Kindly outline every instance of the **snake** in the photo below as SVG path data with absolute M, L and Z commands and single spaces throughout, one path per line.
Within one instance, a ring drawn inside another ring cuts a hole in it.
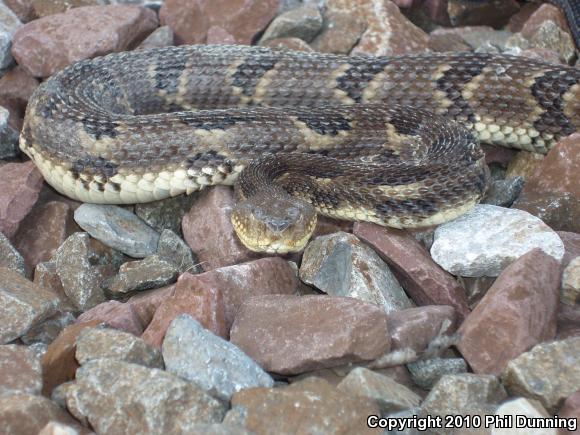
M 294 252 L 303 249 L 314 231 L 318 215 L 401 228 L 424 228 L 444 223 L 465 213 L 481 200 L 490 177 L 480 142 L 546 154 L 562 138 L 580 130 L 580 70 L 569 66 L 555 65 L 524 57 L 481 53 L 423 53 L 390 57 L 352 56 L 270 49 L 257 46 L 195 45 L 116 53 L 79 62 L 60 71 L 39 86 L 28 103 L 19 147 L 33 160 L 48 183 L 67 197 L 90 203 L 129 204 L 159 200 L 219 184 L 234 185 L 238 202 L 231 211 L 231 221 L 241 242 L 251 250 L 272 253 Z

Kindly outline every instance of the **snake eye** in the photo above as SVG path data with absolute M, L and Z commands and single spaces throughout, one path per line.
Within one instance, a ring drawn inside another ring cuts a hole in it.
M 253 210 L 253 213 L 256 218 L 261 220 L 262 219 L 265 217 L 265 213 L 263 209 L 259 207 Z

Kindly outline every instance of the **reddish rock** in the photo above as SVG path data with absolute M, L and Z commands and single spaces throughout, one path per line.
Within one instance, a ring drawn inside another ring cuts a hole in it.
M 33 282 L 39 286 L 53 293 L 59 297 L 62 304 L 61 309 L 64 310 L 75 311 L 74 307 L 66 295 L 62 283 L 58 274 L 56 264 L 53 262 L 44 262 L 37 265 L 34 271 L 34 278 Z
M 270 39 L 260 45 L 276 49 L 287 49 L 308 52 L 314 51 L 307 43 L 300 39 L 292 37 L 282 38 Z
M 42 382 L 41 367 L 38 355 L 33 349 L 26 346 L 16 345 L 2 345 L 0 348 L 0 379 L 2 379 L 0 386 L 0 397 L 16 394 L 40 394 L 42 387 Z
M 536 3 L 527 3 L 522 6 L 518 12 L 511 16 L 506 29 L 507 30 L 513 33 L 520 32 L 525 24 L 529 19 L 541 6 L 540 4 Z
M 14 236 L 22 219 L 26 216 L 38 199 L 39 192 L 42 186 L 43 179 L 33 162 L 27 162 L 25 163 L 8 163 L 2 166 L 2 175 L 0 178 L 0 231 L 10 239 Z
M 555 338 L 561 271 L 560 265 L 556 260 L 539 249 L 535 249 L 521 257 L 504 270 L 490 289 L 459 329 L 460 341 L 457 347 L 476 374 L 500 374 L 508 362 L 538 343 Z
M 348 54 L 360 39 L 367 26 L 365 18 L 362 15 L 354 13 L 349 9 L 343 9 L 344 5 L 339 0 L 329 0 L 324 14 L 324 23 L 322 32 L 314 39 L 310 45 L 316 51 L 328 53 L 344 54 Z
M 73 211 L 67 203 L 53 201 L 34 207 L 31 211 L 21 223 L 17 232 L 14 238 L 14 244 L 24 258 L 29 271 L 35 268 L 38 263 L 48 261 L 54 254 L 58 248 L 66 239 L 70 235 L 76 231 L 81 231 L 74 221 L 73 216 Z
M 235 38 L 235 42 L 239 44 L 250 44 L 256 34 L 263 30 L 276 15 L 279 5 L 279 0 L 166 0 L 163 4 L 160 11 L 160 18 L 163 25 L 168 25 L 174 30 L 177 44 L 197 44 L 206 42 L 207 32 L 213 26 L 219 26 Z
M 33 0 L 4 0 L 3 3 L 7 6 L 17 15 L 21 22 L 25 23 L 37 18 L 34 8 L 33 4 Z
M 39 83 L 33 76 L 20 66 L 18 66 L 8 71 L 0 80 L 0 105 L 5 107 L 10 111 L 9 120 L 9 124 L 19 130 L 22 126 L 22 121 L 28 100 Z
M 88 327 L 95 327 L 100 323 L 97 319 L 86 323 L 79 323 L 67 326 L 48 347 L 42 358 L 43 394 L 49 397 L 54 388 L 63 383 L 74 379 L 76 371 L 79 365 L 75 358 L 76 346 L 76 340 L 81 331 Z
M 77 319 L 76 323 L 81 324 L 96 321 L 106 324 L 113 328 L 128 332 L 136 336 L 140 336 L 143 332 L 143 327 L 137 314 L 131 304 L 115 301 L 108 301 L 100 304 L 81 314 Z
M 276 433 L 349 434 L 377 434 L 376 429 L 368 429 L 366 422 L 368 415 L 379 415 L 378 406 L 368 399 L 359 397 L 352 397 L 339 391 L 326 381 L 316 377 L 310 377 L 286 387 L 278 388 L 251 388 L 235 393 L 232 398 L 232 407 L 239 407 L 243 410 L 245 417 L 244 425 L 249 430 L 257 434 L 263 434 L 272 433 L 274 427 Z
M 38 17 L 44 17 L 46 16 L 64 12 L 70 9 L 79 7 L 105 5 L 109 3 L 107 0 L 32 0 L 35 11 Z
M 503 27 L 509 20 L 511 16 L 518 12 L 520 5 L 516 0 L 506 0 L 486 2 L 466 2 L 462 0 L 448 0 L 448 12 L 451 23 L 455 26 L 488 25 L 497 28 Z
M 236 42 L 235 37 L 226 30 L 219 26 L 213 26 L 208 29 L 207 33 L 206 44 L 235 44 Z
M 570 262 L 573 258 L 580 256 L 580 234 L 570 232 L 558 231 L 557 233 L 563 242 L 565 247 L 565 252 L 564 256 L 562 260 L 562 267 L 565 268 Z
M 561 303 L 560 302 L 557 319 L 557 332 L 558 339 L 562 339 L 573 336 L 580 336 L 580 305 L 571 306 Z
M 580 390 L 567 398 L 562 407 L 557 414 L 561 418 L 575 419 L 577 423 L 576 424 L 580 423 Z M 580 434 L 580 427 L 577 427 L 575 431 L 562 430 L 560 434 L 565 435 Z
M 161 26 L 154 31 L 139 45 L 138 49 L 143 49 L 160 48 L 174 45 L 174 34 L 170 27 L 166 26 Z
M 197 257 L 205 271 L 240 263 L 259 257 L 260 255 L 247 249 L 239 240 L 230 221 L 231 211 L 235 203 L 232 190 L 226 186 L 216 186 L 205 191 L 197 200 L 194 205 L 182 220 L 182 229 L 185 240 Z
M 384 260 L 390 265 L 398 280 L 417 305 L 451 305 L 456 311 L 461 319 L 468 314 L 467 300 L 464 289 L 457 283 L 453 277 L 438 266 L 431 258 L 429 254 L 421 244 L 408 233 L 404 231 L 380 226 L 364 222 L 359 222 L 354 225 L 354 234 L 371 245 Z
M 521 29 L 521 34 L 527 39 L 532 39 L 542 25 L 546 21 L 553 21 L 563 30 L 571 34 L 564 14 L 561 9 L 553 5 L 547 4 L 543 4 L 533 12 L 525 22 Z
M 426 349 L 433 339 L 439 336 L 450 335 L 454 333 L 457 327 L 455 310 L 449 306 L 426 306 L 422 307 L 412 308 L 394 312 L 388 314 L 387 321 L 388 328 L 391 339 L 391 351 L 402 350 L 410 350 L 418 355 Z
M 429 42 L 428 47 L 433 51 L 439 52 L 458 51 L 471 51 L 471 47 L 467 44 L 461 36 L 454 34 L 435 34 L 431 33 L 429 38 Z
M 157 27 L 157 18 L 155 12 L 147 8 L 125 5 L 110 5 L 106 6 L 91 6 L 72 9 L 64 13 L 48 16 L 28 23 L 18 29 L 12 40 L 12 53 L 18 63 L 36 77 L 48 77 L 68 65 L 77 61 L 113 52 L 126 50 L 135 46 Z
M 188 314 L 205 328 L 223 338 L 227 338 L 227 332 L 225 320 L 225 312 L 223 295 L 219 289 L 206 287 L 196 279 L 195 275 L 184 273 L 180 277 L 175 285 L 173 295 L 160 304 L 147 328 L 141 337 L 144 341 L 153 346 L 160 348 L 166 333 L 172 321 L 181 314 Z
M 156 310 L 164 301 L 172 297 L 174 293 L 175 285 L 168 286 L 156 289 L 140 292 L 133 296 L 127 301 L 133 308 L 140 321 L 141 325 L 146 328 L 152 320 Z
M 447 27 L 451 25 L 447 8 L 448 6 L 448 0 L 424 0 L 423 5 L 428 17 L 434 22 L 443 26 Z
M 351 298 L 324 296 L 302 296 L 267 295 L 248 299 L 238 310 L 230 334 L 230 340 L 268 371 L 281 374 L 296 374 L 327 367 L 372 360 L 389 350 L 390 340 L 387 328 L 387 318 L 385 313 L 380 307 Z

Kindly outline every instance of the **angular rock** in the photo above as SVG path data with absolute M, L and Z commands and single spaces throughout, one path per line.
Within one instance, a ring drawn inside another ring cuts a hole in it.
M 257 388 L 245 390 L 234 394 L 232 401 L 232 409 L 226 417 L 225 421 L 236 420 L 233 414 L 238 413 L 243 415 L 242 419 L 245 427 L 249 430 L 259 434 L 269 433 L 274 427 L 277 433 L 294 433 L 347 434 L 354 433 L 362 435 L 376 433 L 375 429 L 369 429 L 366 424 L 366 420 L 369 415 L 378 415 L 378 409 L 376 405 L 367 399 L 356 397 L 350 397 L 338 391 L 325 380 L 315 377 L 311 377 L 283 388 Z
M 57 269 L 65 293 L 74 306 L 83 311 L 91 308 L 106 300 L 100 284 L 107 278 L 114 275 L 120 264 L 121 260 L 120 254 L 96 240 L 89 237 L 87 233 L 78 232 L 71 235 L 66 240 L 58 249 L 54 257 Z
M 361 15 L 354 13 L 350 9 L 346 8 L 338 1 L 328 1 L 327 6 L 324 10 L 324 15 L 323 30 L 310 44 L 315 51 L 340 54 L 348 54 L 358 42 L 365 31 L 367 27 L 366 19 Z
M 127 302 L 135 313 L 141 325 L 145 326 L 149 325 L 157 309 L 167 298 L 171 298 L 174 293 L 174 289 L 175 285 L 171 285 L 163 288 L 146 291 L 138 293 L 130 298 Z
M 0 267 L 6 268 L 18 273 L 22 275 L 26 274 L 24 258 L 22 256 L 15 247 L 11 244 L 9 239 L 0 232 Z
M 475 25 L 488 25 L 496 28 L 503 27 L 508 21 L 512 15 L 519 11 L 520 6 L 516 0 L 506 0 L 499 2 L 465 2 L 458 0 L 447 0 L 448 4 L 447 8 L 450 20 L 453 26 L 457 27 Z
M 34 19 L 37 18 L 33 8 L 32 0 L 4 0 L 3 3 L 9 7 L 18 17 L 23 23 L 25 23 Z
M 216 423 L 221 421 L 225 412 L 224 406 L 215 399 L 205 393 L 198 386 L 159 369 L 150 369 L 139 365 L 107 359 L 100 359 L 88 362 L 77 370 L 76 387 L 67 392 L 67 407 L 75 409 L 75 417 L 87 418 L 97 433 L 118 434 L 135 433 L 162 434 L 189 434 L 189 428 L 199 423 Z M 76 412 L 82 414 L 77 417 Z
M 21 221 L 28 213 L 37 200 L 43 181 L 41 174 L 33 163 L 29 161 L 25 163 L 8 163 L 2 166 L 2 176 L 0 179 L 0 230 L 7 238 L 12 238 L 15 234 Z
M 118 206 L 94 204 L 84 204 L 75 210 L 74 218 L 78 225 L 95 238 L 108 246 L 134 258 L 142 258 L 155 253 L 159 239 L 159 234 L 134 214 Z
M 390 269 L 372 249 L 363 243 L 354 235 L 342 232 L 318 237 L 309 243 L 304 252 L 300 269 L 300 277 L 302 281 L 332 296 L 339 296 L 350 297 L 382 307 L 387 313 L 412 307 L 413 305 L 397 281 Z
M 43 17 L 65 12 L 70 9 L 78 7 L 104 5 L 108 4 L 108 0 L 32 0 L 33 6 L 37 16 L 39 17 Z
M 564 269 L 572 260 L 580 255 L 580 234 L 568 232 L 558 231 L 557 233 L 563 242 L 565 247 L 565 254 L 561 264 Z
M 559 262 L 564 256 L 564 246 L 558 235 L 539 219 L 526 212 L 489 205 L 477 205 L 474 209 L 454 220 L 438 227 L 435 232 L 435 238 L 431 251 L 432 259 L 450 273 L 462 276 L 497 276 L 511 263 L 526 253 L 536 248 L 540 248 Z
M 159 350 L 148 345 L 142 340 L 127 332 L 105 328 L 86 328 L 77 336 L 75 357 L 79 364 L 84 365 L 89 361 L 101 358 L 107 358 L 140 365 L 152 368 L 164 368 L 162 355 Z
M 505 402 L 496 409 L 495 415 L 501 418 L 511 417 L 511 421 L 516 423 L 518 418 L 523 416 L 534 419 L 545 419 L 551 417 L 542 405 L 537 400 L 530 400 L 523 398 L 519 398 Z M 497 429 L 492 423 L 492 435 L 536 435 L 540 429 L 529 427 L 522 428 L 520 427 L 514 427 L 513 422 L 512 427 L 502 427 L 498 425 Z M 553 428 L 541 428 L 542 435 L 558 435 L 558 430 Z
M 559 411 L 558 415 L 563 418 L 575 418 L 577 422 L 580 421 L 580 391 L 573 394 L 567 398 L 563 406 Z
M 19 158 L 21 154 L 18 144 L 19 138 L 19 132 L 11 125 L 9 125 L 10 113 L 8 109 L 0 105 L 0 160 L 10 160 Z
M 537 168 L 545 157 L 543 154 L 523 151 L 519 151 L 510 161 L 506 173 L 506 177 L 510 178 L 521 176 L 524 180 L 528 180 L 534 173 Z
M 14 59 L 13 58 L 10 50 L 11 46 L 11 39 L 18 28 L 22 26 L 22 24 L 16 14 L 2 2 L 0 5 L 0 69 L 4 69 L 10 66 Z
M 410 373 L 412 381 L 418 386 L 426 390 L 430 390 L 443 376 L 457 374 L 466 373 L 468 368 L 465 360 L 461 358 L 432 358 L 430 359 L 425 359 L 407 364 L 407 367 Z
M 0 79 L 0 104 L 9 110 L 9 124 L 19 130 L 21 127 L 26 105 L 28 100 L 38 85 L 40 83 L 22 67 L 16 66 L 5 73 Z
M 538 400 L 551 413 L 555 413 L 563 404 L 566 398 L 580 389 L 580 337 L 571 337 L 567 339 L 546 343 L 540 343 L 527 352 L 510 361 L 502 374 L 502 381 L 510 394 Z
M 204 270 L 210 270 L 239 263 L 260 257 L 257 253 L 248 250 L 239 240 L 236 235 L 230 220 L 231 210 L 235 203 L 232 190 L 226 186 L 215 186 L 202 193 L 196 203 L 184 217 L 182 223 L 182 228 L 185 240 L 196 255 Z
M 30 329 L 55 313 L 60 307 L 60 299 L 54 294 L 36 285 L 18 273 L 0 266 L 0 344 L 6 344 L 27 333 Z
M 455 308 L 461 318 L 469 313 L 465 293 L 459 284 L 433 261 L 424 247 L 407 232 L 358 221 L 354 227 L 354 234 L 362 240 L 370 244 L 389 265 L 400 283 L 416 304 L 421 305 L 449 305 Z
M 350 396 L 358 396 L 367 398 L 375 402 L 379 408 L 381 415 L 385 415 L 389 413 L 411 408 L 419 405 L 421 401 L 421 397 L 403 385 L 396 382 L 389 377 L 372 371 L 362 367 L 358 367 L 351 371 L 336 388 Z
M 30 271 L 34 269 L 38 263 L 47 261 L 51 258 L 66 239 L 69 236 L 76 231 L 81 231 L 72 218 L 73 213 L 70 205 L 64 202 L 54 201 L 50 202 L 35 206 L 21 223 L 17 232 L 14 238 L 15 245 L 22 254 L 26 262 L 27 268 Z
M 226 30 L 219 26 L 214 25 L 207 30 L 207 34 L 206 41 L 207 44 L 235 44 L 235 37 Z
M 34 283 L 57 295 L 61 300 L 63 311 L 72 311 L 75 309 L 66 295 L 57 271 L 56 263 L 52 261 L 39 263 L 34 270 Z
M 197 194 L 179 195 L 174 197 L 152 202 L 135 204 L 135 214 L 144 221 L 151 227 L 160 233 L 166 228 L 181 236 L 181 230 L 182 220 L 184 216 L 190 209 L 197 198 Z M 167 28 L 167 26 L 156 29 L 152 36 L 160 29 Z
M 320 31 L 323 23 L 323 18 L 318 8 L 310 5 L 303 6 L 286 12 L 276 17 L 270 24 L 262 36 L 261 41 L 265 41 L 278 38 L 284 38 L 293 37 L 298 38 L 306 42 L 311 42 Z
M 166 299 L 158 306 L 152 319 L 142 336 L 145 341 L 155 347 L 160 347 L 162 343 L 167 330 L 174 319 L 183 314 L 187 314 L 202 324 L 204 328 L 221 337 L 227 337 L 228 330 L 226 325 L 224 299 L 222 292 L 219 288 L 205 286 L 193 275 L 186 273 L 179 278 L 170 297 Z
M 580 303 L 580 257 L 576 257 L 564 270 L 562 278 L 562 283 L 561 302 L 569 305 L 574 305 Z
M 197 44 L 205 42 L 208 29 L 213 26 L 221 27 L 234 37 L 237 44 L 250 44 L 254 36 L 266 27 L 276 14 L 279 4 L 279 0 L 250 0 L 242 2 L 232 2 L 228 0 L 214 0 L 210 2 L 199 0 L 166 0 L 163 4 L 160 11 L 161 24 L 170 26 L 175 33 L 177 44 Z
M 348 298 L 324 296 L 303 296 L 266 295 L 248 299 L 238 310 L 230 334 L 230 340 L 258 363 L 267 371 L 282 374 L 297 374 L 307 371 L 350 363 L 372 360 L 389 350 L 390 340 L 388 335 L 386 315 L 383 310 L 375 305 Z
M 40 435 L 77 435 L 80 433 L 71 426 L 51 421 L 37 434 Z
M 484 199 L 482 201 L 483 204 L 489 204 L 504 207 L 510 207 L 520 194 L 523 188 L 525 182 L 523 177 L 516 177 L 512 178 L 507 178 L 503 180 L 499 180 L 493 181 L 486 192 Z
M 175 264 L 164 259 L 157 255 L 151 255 L 142 260 L 127 262 L 121 265 L 118 274 L 103 283 L 102 286 L 113 298 L 124 298 L 128 293 L 162 287 L 175 282 L 178 276 L 178 270 Z
M 555 337 L 560 283 L 560 267 L 557 261 L 539 249 L 535 249 L 507 267 L 459 329 L 460 341 L 457 347 L 476 373 L 500 374 L 509 361 L 536 344 Z
M 163 358 L 165 362 L 167 371 L 194 383 L 213 396 L 228 402 L 232 395 L 239 391 L 256 387 L 272 387 L 274 383 L 273 379 L 255 362 L 234 345 L 204 329 L 200 323 L 186 315 L 181 315 L 172 321 L 163 342 Z
M 0 397 L 18 394 L 40 394 L 42 387 L 42 379 L 40 358 L 33 350 L 28 347 L 19 345 L 0 345 L 0 379 L 2 379 L 0 386 Z
M 106 6 L 93 6 L 72 9 L 63 13 L 49 16 L 28 23 L 18 29 L 14 35 L 12 43 L 12 52 L 18 63 L 36 77 L 48 77 L 68 65 L 80 60 L 127 49 L 137 44 L 157 26 L 157 16 L 152 10 L 135 6 L 108 5 Z
M 169 26 L 161 26 L 155 30 L 139 45 L 138 49 L 144 49 L 161 48 L 175 45 L 174 44 L 174 34 Z
M 558 315 L 557 334 L 557 339 L 563 339 L 574 336 L 580 336 L 580 305 L 571 306 L 560 303 Z
M 271 48 L 275 49 L 288 50 L 292 50 L 308 52 L 312 52 L 314 51 L 307 43 L 300 39 L 296 38 L 276 38 L 264 42 L 260 42 L 260 45 Z
M 470 51 L 471 48 L 465 41 L 461 36 L 454 34 L 439 34 L 431 33 L 429 37 L 429 48 L 433 51 L 439 52 L 458 51 Z
M 69 311 L 60 309 L 59 312 L 33 327 L 24 335 L 20 339 L 23 343 L 28 345 L 35 344 L 43 344 L 48 345 L 54 340 L 65 327 L 71 324 L 76 320 L 74 314 Z
M 58 422 L 70 426 L 76 430 L 81 430 L 82 428 L 68 413 L 46 397 L 36 395 L 22 394 L 4 397 L 0 397 L 0 417 L 2 434 L 21 435 L 37 434 L 50 422 Z
M 136 336 L 142 335 L 143 330 L 143 326 L 137 312 L 131 304 L 114 301 L 106 301 L 82 313 L 77 319 L 77 323 L 83 323 L 95 321 L 106 324 L 115 329 L 127 332 Z
M 197 260 L 188 245 L 173 231 L 166 229 L 161 232 L 157 248 L 157 255 L 171 262 L 176 266 L 180 273 L 188 272 L 193 274 L 202 272 L 203 270 L 198 264 Z

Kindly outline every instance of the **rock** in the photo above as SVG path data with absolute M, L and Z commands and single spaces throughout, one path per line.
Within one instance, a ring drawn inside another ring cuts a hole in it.
M 237 44 L 250 44 L 256 34 L 263 30 L 276 14 L 279 6 L 279 0 L 250 0 L 242 2 L 232 2 L 228 0 L 214 0 L 210 2 L 199 0 L 166 0 L 163 4 L 160 11 L 161 24 L 170 26 L 175 33 L 176 44 L 197 44 L 206 42 L 206 37 L 208 29 L 213 26 L 218 26 L 222 28 L 234 37 Z
M 511 395 L 524 397 L 539 400 L 542 404 L 551 414 L 561 407 L 567 397 L 580 389 L 580 337 L 571 337 L 567 339 L 546 343 L 540 343 L 527 352 L 510 361 L 502 374 L 502 381 Z
M 43 182 L 43 178 L 34 164 L 30 161 L 25 163 L 8 163 L 2 166 L 2 176 L 0 179 L 0 230 L 6 237 L 11 238 L 14 236 L 20 223 L 28 213 L 36 202 Z
M 520 194 L 523 188 L 525 181 L 522 177 L 515 177 L 511 178 L 507 178 L 503 180 L 495 180 L 489 187 L 482 202 L 482 203 L 504 207 L 510 207 Z
M 388 351 L 390 344 L 387 328 L 387 321 L 385 312 L 375 305 L 348 298 L 324 296 L 303 296 L 266 295 L 248 299 L 238 310 L 230 334 L 230 341 L 239 347 L 267 371 L 282 374 L 297 374 L 312 370 L 345 364 L 371 360 Z
M 95 306 L 81 314 L 77 319 L 77 323 L 85 323 L 95 321 L 100 323 L 104 323 L 113 328 L 138 336 L 143 333 L 143 326 L 137 313 L 133 306 L 127 303 L 123 303 L 116 301 L 107 301 Z
M 445 415 L 452 411 L 456 414 L 464 414 L 472 412 L 488 405 L 494 405 L 499 403 L 505 399 L 507 395 L 503 387 L 495 376 L 489 375 L 479 375 L 468 373 L 447 375 L 442 377 L 432 389 L 422 404 L 422 412 L 433 415 Z
M 412 381 L 418 386 L 426 390 L 430 390 L 443 376 L 448 375 L 460 374 L 467 372 L 467 364 L 465 360 L 461 358 L 432 358 L 415 361 L 406 365 L 410 373 Z
M 181 315 L 172 321 L 163 342 L 163 358 L 165 362 L 167 371 L 194 383 L 213 396 L 228 402 L 234 393 L 245 389 L 257 387 L 272 387 L 274 383 L 273 379 L 257 364 L 237 347 L 203 328 L 201 324 L 187 315 Z
M 340 54 L 348 54 L 359 41 L 367 26 L 366 20 L 362 15 L 355 13 L 348 9 L 344 9 L 339 1 L 335 0 L 329 0 L 324 11 L 323 29 L 321 33 L 312 41 L 311 46 L 315 51 Z
M 135 313 L 141 325 L 145 326 L 149 325 L 157 309 L 167 298 L 171 298 L 174 294 L 175 284 L 167 287 L 140 292 L 130 298 L 127 302 Z M 161 339 L 158 344 L 161 345 Z
M 362 367 L 358 367 L 351 371 L 336 388 L 349 396 L 358 396 L 367 398 L 373 401 L 378 405 L 381 415 L 385 415 L 389 413 L 411 408 L 419 405 L 421 401 L 421 397 L 406 387 L 394 381 L 389 377 L 372 371 Z
M 22 24 L 16 14 L 2 2 L 0 5 L 0 69 L 4 69 L 10 66 L 14 59 L 13 58 L 10 50 L 12 37 L 18 28 L 22 26 Z
M 67 407 L 76 411 L 82 415 L 75 417 L 87 418 L 97 433 L 117 434 L 134 433 L 163 434 L 167 433 L 178 434 L 187 434 L 191 426 L 200 423 L 216 423 L 221 421 L 225 412 L 224 406 L 204 392 L 193 383 L 188 382 L 162 370 L 147 368 L 139 365 L 107 359 L 99 359 L 88 362 L 77 370 L 76 387 L 67 392 Z
M 580 391 L 573 394 L 567 398 L 563 406 L 559 411 L 558 415 L 563 418 L 572 418 L 576 419 L 576 422 L 580 421 Z
M 66 412 L 48 398 L 36 395 L 23 394 L 4 397 L 0 397 L 0 420 L 2 423 L 2 434 L 19 435 L 37 434 L 50 422 L 58 422 L 70 426 L 76 430 L 81 430 L 81 426 Z
M 25 345 L 38 344 L 43 344 L 47 345 L 51 343 L 65 327 L 75 322 L 75 317 L 73 313 L 69 311 L 61 309 L 61 310 L 44 321 L 33 327 L 24 335 L 20 339 Z
M 536 344 L 554 338 L 556 331 L 556 321 L 560 282 L 560 267 L 557 260 L 536 248 L 507 267 L 459 329 L 460 341 L 457 347 L 469 363 L 474 372 L 481 373 L 499 374 L 509 361 Z
M 51 421 L 37 434 L 40 435 L 79 435 L 79 432 L 71 426 Z
M 7 6 L 16 14 L 20 21 L 24 23 L 32 20 L 37 18 L 32 2 L 32 0 L 4 0 L 3 3 Z
M 74 212 L 74 218 L 78 225 L 95 238 L 108 246 L 134 258 L 143 258 L 155 253 L 159 239 L 159 234 L 135 215 L 127 210 L 115 205 L 83 204 Z
M 540 248 L 559 262 L 564 254 L 564 246 L 558 235 L 539 219 L 526 212 L 489 205 L 477 205 L 474 209 L 454 220 L 438 227 L 435 232 L 435 238 L 431 251 L 432 259 L 450 273 L 462 276 L 497 276 L 511 263 L 524 254 L 536 248 Z
M 139 45 L 138 49 L 143 49 L 160 48 L 172 46 L 174 45 L 174 34 L 169 26 L 161 26 L 155 30 Z
M 291 37 L 298 38 L 306 42 L 311 42 L 320 31 L 323 23 L 323 18 L 318 8 L 310 5 L 304 5 L 304 6 L 294 9 L 277 16 L 270 24 L 262 36 L 261 41 L 265 41 L 278 38 L 286 38 Z
M 9 269 L 22 275 L 26 275 L 25 264 L 23 257 L 15 247 L 11 244 L 9 239 L 0 232 L 0 267 Z
M 196 193 L 190 195 L 178 195 L 178 196 L 148 203 L 140 203 L 135 205 L 135 214 L 144 221 L 151 227 L 160 233 L 166 228 L 181 236 L 181 230 L 182 220 L 184 216 L 191 208 L 198 196 Z M 158 29 L 167 28 L 166 26 Z
M 464 2 L 460 0 L 448 0 L 448 11 L 449 17 L 453 26 L 457 27 L 473 25 L 489 25 L 497 28 L 502 27 L 507 24 L 511 16 L 518 12 L 520 6 L 516 0 L 508 0 L 488 2 Z
M 184 217 L 182 223 L 184 238 L 199 260 L 204 270 L 209 270 L 241 263 L 259 257 L 257 253 L 248 250 L 238 239 L 230 221 L 231 210 L 235 203 L 232 190 L 226 186 L 215 186 L 202 193 L 196 203 Z
M 0 344 L 6 344 L 27 333 L 31 328 L 57 312 L 60 306 L 60 300 L 57 296 L 27 280 L 18 273 L 6 268 L 0 267 Z
M 70 235 L 58 249 L 54 257 L 57 269 L 65 293 L 74 306 L 83 311 L 87 310 L 106 300 L 100 285 L 102 281 L 114 274 L 120 265 L 121 259 L 120 254 L 94 239 L 90 238 L 88 234 L 79 232 Z
M 562 290 L 560 300 L 564 303 L 570 305 L 580 304 L 580 256 L 573 259 L 564 270 L 562 278 Z
M 19 28 L 14 35 L 12 43 L 12 52 L 18 63 L 36 77 L 47 77 L 77 61 L 113 52 L 122 51 L 136 45 L 158 25 L 156 15 L 152 10 L 135 6 L 108 5 L 106 6 L 92 6 L 72 9 L 63 13 L 49 16 L 30 22 Z
M 80 230 L 73 220 L 73 213 L 71 207 L 66 202 L 53 201 L 36 205 L 21 223 L 17 232 L 14 238 L 15 245 L 22 254 L 26 262 L 27 270 L 32 271 L 39 263 L 47 261 L 55 254 L 57 250 L 72 233 Z
M 227 337 L 228 331 L 225 319 L 225 311 L 223 294 L 219 288 L 205 286 L 198 281 L 195 276 L 185 273 L 179 279 L 175 286 L 171 296 L 166 299 L 158 306 L 152 319 L 142 336 L 145 341 L 155 347 L 161 347 L 166 332 L 173 320 L 183 314 L 188 314 L 203 325 L 207 329 L 218 336 Z
M 66 295 L 59 276 L 57 272 L 56 263 L 52 261 L 39 263 L 34 270 L 34 283 L 57 295 L 61 299 L 62 309 L 64 311 L 73 311 L 75 309 Z
M 21 128 L 26 105 L 28 100 L 39 83 L 36 79 L 23 68 L 18 65 L 5 73 L 0 79 L 0 104 L 9 110 L 9 125 L 17 129 Z
M 120 268 L 118 274 L 103 283 L 102 287 L 110 293 L 115 298 L 121 298 L 132 292 L 162 287 L 175 282 L 178 276 L 178 271 L 176 265 L 157 255 L 151 255 L 142 260 L 124 263 Z
M 429 37 L 429 48 L 433 51 L 439 52 L 458 51 L 471 51 L 471 46 L 465 42 L 465 41 L 461 36 L 454 34 L 443 34 L 431 33 Z
M 19 132 L 15 129 L 9 123 L 10 114 L 9 110 L 2 106 L 0 106 L 0 160 L 8 160 L 17 159 L 21 154 L 18 144 L 19 138 Z M 0 102 L 1 100 L 1 94 L 0 96 Z
M 234 420 L 233 414 L 238 413 L 243 415 L 244 426 L 250 431 L 260 434 L 266 434 L 276 427 L 276 433 L 351 434 L 371 434 L 377 432 L 367 427 L 366 420 L 369 415 L 378 415 L 378 407 L 369 400 L 358 397 L 350 397 L 338 391 L 325 380 L 311 377 L 286 387 L 276 388 L 257 388 L 244 390 L 235 394 L 232 399 L 232 409 L 226 417 L 225 421 Z
M 213 26 L 208 29 L 207 33 L 206 42 L 208 44 L 235 44 L 235 37 L 226 30 L 219 26 Z
M 32 0 L 33 5 L 35 12 L 38 17 L 43 17 L 60 13 L 65 12 L 70 9 L 78 7 L 104 5 L 108 4 L 108 0 Z
M 0 345 L 0 377 L 2 380 L 0 387 L 0 397 L 18 394 L 40 394 L 42 387 L 42 379 L 40 357 L 28 346 L 14 345 Z
M 43 395 L 50 396 L 53 390 L 58 386 L 70 380 L 74 379 L 76 371 L 79 365 L 75 358 L 76 346 L 76 341 L 78 336 L 83 329 L 94 327 L 100 324 L 97 320 L 85 323 L 70 325 L 63 329 L 56 339 L 50 344 L 42 358 Z
M 397 281 L 390 269 L 372 249 L 363 243 L 354 235 L 342 232 L 329 235 L 318 237 L 309 243 L 304 252 L 300 269 L 300 277 L 302 281 L 332 296 L 341 296 L 350 297 L 382 307 L 386 313 L 412 307 L 413 305 Z
M 86 328 L 77 336 L 75 357 L 79 364 L 84 365 L 90 361 L 101 358 L 107 358 L 148 367 L 164 369 L 163 359 L 160 351 L 148 345 L 141 339 L 129 333 L 112 329 L 104 328 Z
M 381 227 L 370 223 L 361 222 L 354 225 L 354 234 L 366 243 L 370 244 L 389 265 L 400 283 L 416 304 L 421 305 L 449 305 L 455 308 L 461 318 L 469 313 L 465 293 L 453 277 L 439 267 L 431 258 L 425 248 L 407 232 L 390 228 Z
M 276 38 L 264 42 L 260 42 L 260 45 L 271 48 L 275 49 L 286 50 L 292 50 L 308 52 L 312 52 L 314 51 L 307 43 L 300 39 L 296 38 Z
M 532 426 L 523 428 L 519 426 L 514 427 L 513 423 L 517 424 L 517 419 L 524 417 L 534 419 L 542 419 L 551 418 L 543 406 L 537 400 L 530 400 L 523 398 L 516 398 L 500 405 L 496 410 L 495 415 L 501 418 L 509 417 L 513 422 L 511 427 L 501 427 L 501 425 L 491 425 L 492 431 L 492 435 L 534 435 L 538 433 L 538 430 Z M 550 428 L 541 428 L 542 435 L 558 435 L 558 430 Z
M 521 176 L 524 180 L 528 180 L 545 157 L 543 154 L 523 151 L 519 151 L 510 161 L 506 173 L 506 178 L 511 178 Z
M 562 261 L 562 267 L 567 267 L 570 262 L 576 257 L 580 256 L 580 234 L 569 232 L 558 231 L 557 233 L 563 242 L 565 247 L 565 253 L 564 257 Z
M 188 245 L 173 231 L 166 229 L 161 232 L 157 248 L 157 255 L 162 258 L 169 261 L 175 265 L 180 273 L 188 272 L 193 274 L 203 272 L 202 268 L 197 264 L 197 260 Z
M 506 28 L 513 33 L 520 32 L 522 28 L 531 15 L 541 7 L 541 4 L 529 3 L 525 3 L 520 9 L 520 10 L 511 17 Z
M 557 339 L 563 339 L 575 336 L 580 336 L 580 306 L 576 305 L 572 307 L 568 305 L 560 303 L 558 317 L 557 332 L 558 330 Z

